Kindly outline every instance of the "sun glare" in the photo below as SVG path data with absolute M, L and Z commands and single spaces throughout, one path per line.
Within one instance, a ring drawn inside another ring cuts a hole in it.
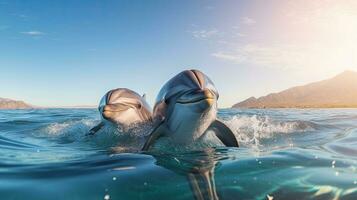
M 326 60 L 330 62 L 330 66 L 336 69 L 336 71 L 340 71 L 346 69 L 357 70 L 357 50 L 356 46 L 357 42 L 357 7 L 353 8 L 353 5 L 341 3 L 330 7 L 317 13 L 316 25 L 318 30 L 316 38 L 319 42 L 320 52 L 323 52 L 323 54 L 316 57 L 322 60 Z

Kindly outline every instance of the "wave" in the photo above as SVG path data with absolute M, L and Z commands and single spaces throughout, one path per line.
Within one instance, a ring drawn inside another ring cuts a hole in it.
M 95 120 L 92 120 L 85 119 L 81 120 L 75 120 L 63 122 L 57 122 L 50 124 L 41 131 L 47 135 L 54 136 L 63 135 L 67 135 L 74 132 L 75 133 L 79 135 L 82 135 L 88 132 L 89 128 L 95 125 Z
M 99 120 L 91 119 L 83 119 L 79 120 L 73 120 L 61 122 L 56 122 L 48 124 L 36 130 L 33 134 L 35 137 L 53 141 L 59 144 L 79 143 L 76 145 L 93 150 L 99 150 L 121 152 L 139 152 L 145 141 L 145 136 L 147 136 L 152 128 L 152 124 L 136 124 L 124 130 L 114 125 L 107 124 L 94 135 L 88 136 L 89 130 L 99 123 Z
M 316 130 L 320 126 L 317 124 L 312 122 L 299 120 L 285 121 L 280 121 L 273 119 L 268 116 L 261 115 L 257 115 L 247 116 L 248 115 L 239 116 L 235 115 L 230 119 L 226 120 L 227 125 L 233 130 L 237 138 L 239 138 L 239 141 L 248 144 L 254 144 L 258 146 L 260 145 L 262 139 L 268 139 L 273 138 L 277 135 L 298 133 Z
M 37 137 L 43 137 L 57 142 L 61 144 L 78 142 L 91 145 L 96 149 L 109 149 L 118 152 L 138 152 L 145 142 L 145 139 L 152 129 L 152 124 L 137 124 L 124 130 L 114 126 L 106 126 L 102 129 L 94 136 L 86 136 L 89 130 L 97 124 L 100 120 L 90 119 L 73 119 L 68 121 L 51 123 L 39 129 L 33 134 Z M 322 127 L 321 125 L 310 121 L 295 120 L 285 121 L 274 119 L 266 115 L 235 115 L 228 119 L 224 120 L 227 124 L 234 132 L 240 144 L 251 147 L 260 147 L 265 145 L 267 141 L 274 142 L 276 138 L 286 134 L 301 133 L 310 131 L 314 131 Z M 212 134 L 206 134 L 205 141 L 190 145 L 186 148 L 193 149 L 200 148 L 222 146 L 221 142 Z M 175 147 L 167 138 L 157 144 L 160 149 L 168 146 L 173 149 L 177 148 L 181 150 L 181 147 Z M 285 141 L 282 145 L 286 145 Z
M 3 150 L 3 148 L 8 149 L 25 149 L 34 148 L 38 146 L 36 145 L 27 143 L 19 141 L 13 140 L 9 138 L 2 136 L 0 136 L 0 146 Z

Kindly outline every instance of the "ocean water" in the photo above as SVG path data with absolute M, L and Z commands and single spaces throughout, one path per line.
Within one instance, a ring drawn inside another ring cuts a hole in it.
M 139 152 L 150 127 L 134 128 L 125 132 L 112 128 L 106 128 L 93 137 L 84 136 L 100 120 L 96 109 L 40 109 L 38 110 L 0 110 L 0 199 L 52 200 L 57 199 L 83 199 L 87 200 L 114 199 L 247 199 L 357 199 L 357 109 L 296 109 L 250 110 L 224 109 L 219 111 L 219 118 L 225 121 L 235 132 L 240 144 L 240 148 L 226 148 L 212 135 L 208 134 L 204 141 L 187 147 L 172 146 L 167 138 L 162 138 L 150 152 Z

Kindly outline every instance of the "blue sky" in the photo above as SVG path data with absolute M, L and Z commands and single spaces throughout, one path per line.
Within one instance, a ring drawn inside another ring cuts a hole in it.
M 140 93 L 146 93 L 151 106 L 161 86 L 170 78 L 182 70 L 190 68 L 200 69 L 214 81 L 220 93 L 219 107 L 226 107 L 251 96 L 260 96 L 296 85 L 327 78 L 347 69 L 356 69 L 357 48 L 351 44 L 356 44 L 357 26 L 356 2 L 350 1 L 298 1 L 223 1 L 158 1 L 64 0 L 38 1 L 0 0 L 0 97 L 4 97 L 24 100 L 35 105 L 50 106 L 96 105 L 104 93 L 113 88 L 128 87 Z

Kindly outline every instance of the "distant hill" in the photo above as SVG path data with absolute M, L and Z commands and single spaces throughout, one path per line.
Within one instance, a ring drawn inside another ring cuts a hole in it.
M 305 85 L 291 88 L 278 93 L 272 93 L 259 98 L 251 97 L 243 101 L 232 106 L 234 108 L 323 108 L 346 107 L 357 107 L 357 72 L 351 71 L 346 71 L 330 79 L 312 83 Z
M 67 109 L 91 109 L 99 107 L 96 105 L 76 105 L 74 106 L 56 106 L 50 107 L 48 108 L 52 108 Z
M 0 98 L 0 109 L 27 109 L 32 108 L 32 106 L 28 104 L 23 101 L 19 101 L 5 98 Z

